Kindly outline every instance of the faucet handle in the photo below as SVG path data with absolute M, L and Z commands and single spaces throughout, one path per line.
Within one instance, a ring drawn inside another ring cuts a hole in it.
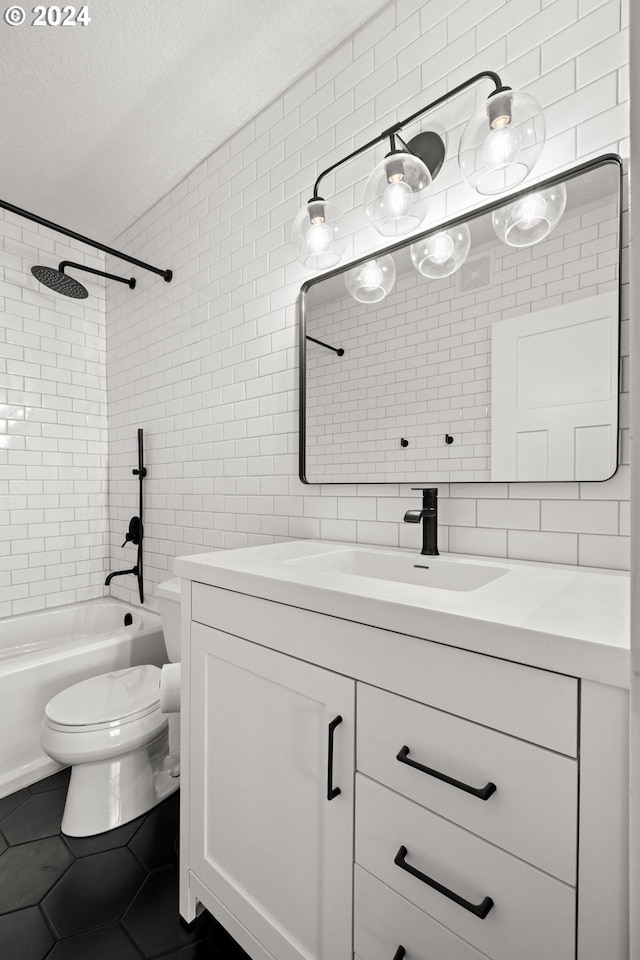
M 430 493 L 438 495 L 438 487 L 412 487 L 411 490 L 420 491 L 424 493 Z

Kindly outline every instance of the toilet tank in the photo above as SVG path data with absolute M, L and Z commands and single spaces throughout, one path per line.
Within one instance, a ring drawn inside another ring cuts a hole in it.
M 181 585 L 180 578 L 173 578 L 159 584 L 157 588 L 157 594 L 159 601 L 160 613 L 168 658 L 174 662 L 180 661 L 180 637 Z

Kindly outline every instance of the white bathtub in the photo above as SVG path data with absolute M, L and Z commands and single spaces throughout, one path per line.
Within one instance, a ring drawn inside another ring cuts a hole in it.
M 0 620 L 0 798 L 55 772 L 61 767 L 44 754 L 40 746 L 40 728 L 45 706 L 52 696 L 74 683 L 92 676 L 134 665 L 149 663 L 162 666 L 167 660 L 160 619 L 157 615 L 112 599 L 101 599 Z M 124 626 L 126 614 L 132 615 L 132 625 Z

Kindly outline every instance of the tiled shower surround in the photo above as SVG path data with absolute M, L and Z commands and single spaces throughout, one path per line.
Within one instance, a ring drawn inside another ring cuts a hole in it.
M 103 270 L 104 258 L 83 246 L 72 244 L 14 215 L 0 212 L 0 589 L 0 617 L 102 596 L 108 553 L 107 490 L 107 431 L 105 333 L 105 285 L 83 280 L 91 294 L 87 300 L 69 300 L 40 285 L 29 271 L 35 263 L 55 267 L 64 258 Z
M 392 291 L 380 304 L 362 304 L 347 294 L 320 304 L 321 286 L 310 291 L 306 334 L 346 350 L 342 358 L 317 344 L 307 343 L 306 478 L 334 483 L 383 479 L 418 482 L 427 475 L 436 483 L 455 481 L 486 481 L 491 479 L 492 355 L 492 325 L 532 313 L 617 291 L 618 221 L 614 202 L 568 209 L 551 235 L 535 246 L 516 249 L 496 240 L 472 246 L 467 262 L 476 277 L 487 280 L 461 290 L 462 270 L 441 280 L 426 279 L 413 268 L 406 254 L 396 258 L 402 267 Z M 470 230 L 487 229 L 485 216 Z M 445 432 L 454 436 L 452 445 L 445 442 Z M 612 186 L 617 174 L 609 167 Z M 401 436 L 408 441 L 406 448 L 400 445 Z
M 146 275 L 134 291 L 110 288 L 108 295 L 107 371 L 109 392 L 110 535 L 113 567 L 131 565 L 133 547 L 119 549 L 128 520 L 136 508 L 135 430 L 144 426 L 148 462 L 145 567 L 148 591 L 171 573 L 174 555 L 268 543 L 281 538 L 315 537 L 390 545 L 417 546 L 420 530 L 400 522 L 406 509 L 419 503 L 408 485 L 302 486 L 297 475 L 297 355 L 296 294 L 309 275 L 294 259 L 289 243 L 290 224 L 301 204 L 309 198 L 316 173 L 389 125 L 481 69 L 498 69 L 506 83 L 529 90 L 545 108 L 548 139 L 535 175 L 543 177 L 608 150 L 628 157 L 628 0 L 396 0 L 244 127 L 125 232 L 117 243 L 140 258 L 172 267 L 176 277 L 170 285 Z M 625 363 L 621 403 L 621 467 L 614 478 L 606 483 L 440 485 L 441 548 L 458 552 L 620 568 L 628 567 L 628 383 Z M 432 117 L 446 132 L 448 158 L 435 184 L 429 223 L 441 222 L 479 202 L 477 196 L 461 181 L 456 158 L 458 137 L 477 100 L 466 94 Z M 346 213 L 346 229 L 353 240 L 348 256 L 358 256 L 384 245 L 365 221 L 360 204 L 365 176 L 382 154 L 382 148 L 346 165 L 325 186 Z M 134 578 L 124 578 L 111 585 L 114 595 L 136 601 Z M 627 287 L 623 295 L 622 346 L 628 354 Z

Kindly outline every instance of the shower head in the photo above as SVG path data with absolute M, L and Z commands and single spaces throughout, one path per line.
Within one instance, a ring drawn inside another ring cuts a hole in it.
M 63 271 L 45 266 L 37 265 L 31 268 L 31 271 L 38 281 L 42 283 L 56 292 L 71 298 L 80 299 L 84 299 L 88 297 L 88 292 L 84 286 L 72 277 L 66 275 Z
M 38 281 L 44 284 L 56 292 L 75 299 L 84 299 L 88 297 L 88 290 L 78 281 L 65 273 L 65 268 L 70 267 L 127 284 L 131 289 L 135 288 L 136 282 L 135 278 L 124 278 L 68 261 L 62 261 L 57 269 L 39 265 L 33 266 L 31 271 Z

